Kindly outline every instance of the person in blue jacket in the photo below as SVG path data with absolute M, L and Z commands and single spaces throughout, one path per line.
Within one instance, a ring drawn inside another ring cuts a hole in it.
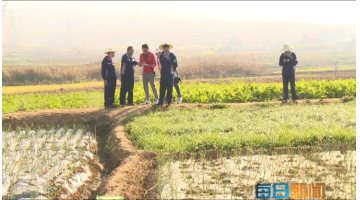
M 283 87 L 284 96 L 283 101 L 283 103 L 287 103 L 289 96 L 288 85 L 290 81 L 291 88 L 292 98 L 293 102 L 298 104 L 295 86 L 295 67 L 298 63 L 297 58 L 294 52 L 291 51 L 292 47 L 287 44 L 284 44 L 282 50 L 284 53 L 281 54 L 279 61 L 279 65 L 282 66 Z
M 133 92 L 135 80 L 135 66 L 139 64 L 136 60 L 135 62 L 135 56 L 134 58 L 133 53 L 134 51 L 132 46 L 127 47 L 127 53 L 122 56 L 121 63 L 121 80 L 120 99 L 120 103 L 121 107 L 125 107 L 125 101 L 126 93 L 128 93 L 128 105 L 134 106 L 133 99 Z
M 113 64 L 112 58 L 114 58 L 115 54 L 116 51 L 111 48 L 109 48 L 107 52 L 104 53 L 107 54 L 104 58 L 102 62 L 101 74 L 104 81 L 104 104 L 105 108 L 115 108 L 114 103 L 114 98 L 116 86 L 117 77 L 116 75 L 114 63 Z
M 175 55 L 169 50 L 174 47 L 173 46 L 173 45 L 167 43 L 163 43 L 163 44 L 158 47 L 163 51 L 160 56 L 161 73 L 160 84 L 160 94 L 159 103 L 156 105 L 161 106 L 162 104 L 163 106 L 166 89 L 167 91 L 167 99 L 166 97 L 167 106 L 170 106 L 172 102 L 172 95 L 174 84 L 174 78 L 173 74 L 176 70 L 178 66 L 177 59 Z

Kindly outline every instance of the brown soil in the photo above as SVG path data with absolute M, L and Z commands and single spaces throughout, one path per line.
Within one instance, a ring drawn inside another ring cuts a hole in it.
M 146 106 L 136 106 L 114 109 L 91 108 L 85 109 L 68 109 L 48 110 L 33 112 L 22 112 L 3 114 L 2 118 L 3 122 L 3 126 L 10 125 L 13 127 L 30 124 L 43 126 L 55 123 L 64 126 L 71 126 L 75 124 L 81 125 L 85 124 L 91 127 L 96 127 L 99 152 L 107 152 L 100 159 L 105 168 L 92 166 L 92 170 L 96 170 L 102 173 L 103 180 L 99 188 L 95 192 L 95 188 L 100 184 L 93 184 L 87 187 L 83 187 L 79 194 L 72 196 L 75 198 L 96 198 L 96 195 L 110 195 L 123 196 L 127 199 L 155 199 L 159 198 L 157 192 L 157 164 L 156 160 L 157 154 L 153 152 L 138 150 L 133 143 L 128 137 L 123 122 L 126 117 L 133 115 L 141 114 L 154 111 L 155 107 L 148 105 Z M 257 106 L 275 104 L 280 104 L 279 100 L 273 102 L 263 103 L 259 102 L 253 103 L 236 103 L 226 104 L 232 107 L 249 106 Z M 317 104 L 341 102 L 340 99 L 326 99 L 321 101 L 317 100 L 312 100 L 308 101 L 302 100 L 298 104 Z M 210 108 L 213 104 L 180 104 L 173 107 L 188 108 L 194 108 L 198 107 L 205 108 Z M 160 110 L 165 110 L 165 107 L 161 107 Z

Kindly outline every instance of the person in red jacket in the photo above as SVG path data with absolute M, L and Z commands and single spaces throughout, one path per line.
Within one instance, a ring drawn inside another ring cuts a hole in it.
M 155 83 L 155 74 L 156 60 L 157 60 L 154 54 L 149 51 L 149 48 L 147 44 L 143 44 L 142 46 L 143 54 L 140 55 L 140 67 L 142 67 L 143 75 L 143 84 L 146 97 L 146 98 L 143 104 L 145 105 L 150 103 L 150 94 L 148 85 L 150 84 L 155 97 L 155 102 L 157 105 L 159 99 L 157 89 Z

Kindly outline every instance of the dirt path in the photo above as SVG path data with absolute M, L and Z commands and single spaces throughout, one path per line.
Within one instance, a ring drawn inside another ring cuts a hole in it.
M 154 106 L 148 105 L 146 106 L 137 106 L 113 109 L 92 108 L 84 109 L 68 109 L 48 110 L 33 112 L 22 112 L 2 114 L 3 125 L 10 125 L 14 127 L 25 124 L 48 125 L 54 123 L 64 126 L 76 124 L 86 124 L 90 126 L 96 126 L 98 131 L 98 136 L 99 143 L 103 151 L 110 149 L 107 155 L 102 158 L 106 170 L 102 171 L 103 181 L 97 191 L 92 191 L 91 199 L 99 195 L 108 195 L 123 196 L 127 199 L 158 199 L 157 188 L 157 165 L 156 158 L 157 154 L 153 152 L 138 150 L 128 136 L 125 130 L 124 119 L 132 115 L 142 114 L 155 111 Z M 270 105 L 280 105 L 280 101 L 272 102 L 236 103 L 226 104 L 232 107 L 236 107 Z M 325 99 L 321 101 L 317 100 L 306 101 L 304 100 L 299 101 L 299 104 L 319 104 L 341 102 L 341 99 Z M 189 108 L 209 108 L 214 104 L 179 104 L 172 107 Z M 167 109 L 163 106 L 160 110 Z

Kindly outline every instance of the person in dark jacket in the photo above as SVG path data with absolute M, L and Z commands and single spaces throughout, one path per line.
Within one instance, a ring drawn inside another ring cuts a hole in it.
M 132 46 L 127 47 L 127 53 L 122 56 L 121 63 L 121 80 L 120 99 L 120 103 L 121 107 L 125 107 L 125 101 L 126 93 L 128 93 L 128 105 L 134 106 L 133 99 L 133 92 L 135 80 L 135 66 L 139 64 L 136 60 L 135 62 L 135 56 L 134 58 L 133 53 L 134 51 Z
M 160 94 L 159 103 L 156 105 L 160 106 L 163 105 L 166 89 L 167 91 L 167 95 L 166 102 L 167 100 L 167 105 L 170 106 L 172 102 L 172 95 L 174 84 L 174 78 L 173 74 L 176 70 L 178 66 L 177 60 L 176 56 L 169 50 L 174 47 L 170 44 L 166 43 L 163 44 L 158 47 L 163 51 L 160 56 L 161 73 L 160 86 Z
M 284 44 L 283 47 L 282 51 L 284 51 L 285 52 L 281 54 L 279 61 L 279 65 L 282 66 L 283 87 L 284 94 L 283 103 L 287 103 L 288 97 L 289 99 L 288 83 L 290 82 L 291 87 L 292 99 L 296 104 L 297 102 L 297 98 L 295 86 L 295 75 L 294 68 L 298 63 L 297 58 L 294 52 L 291 52 L 292 48 L 292 47 L 287 44 Z
M 115 67 L 113 62 L 112 59 L 115 55 L 116 51 L 111 48 L 109 48 L 107 52 L 105 52 L 106 55 L 102 62 L 101 74 L 104 81 L 104 104 L 105 108 L 115 108 L 114 103 L 114 98 L 116 86 L 117 76 L 116 77 Z

